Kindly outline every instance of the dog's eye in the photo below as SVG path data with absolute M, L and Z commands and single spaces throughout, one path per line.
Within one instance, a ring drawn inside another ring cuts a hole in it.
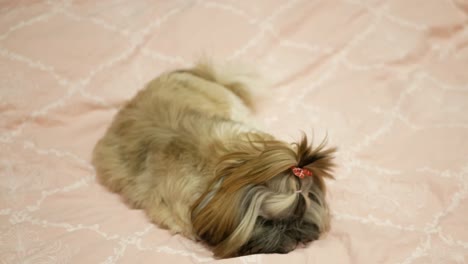
M 320 203 L 318 199 L 313 193 L 309 192 L 308 194 L 308 198 L 316 203 Z

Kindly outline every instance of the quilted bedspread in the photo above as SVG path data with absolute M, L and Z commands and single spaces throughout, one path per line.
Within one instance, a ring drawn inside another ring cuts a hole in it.
M 447 264 L 468 262 L 468 0 L 263 0 L 259 1 L 237 0 L 153 0 L 2 0 L 0 4 L 0 263 L 318 263 L 356 263 Z M 118 197 L 98 184 L 90 160 L 92 149 L 120 107 L 150 80 L 162 72 L 190 65 L 203 54 L 221 60 L 238 60 L 254 63 L 271 82 L 268 93 L 258 100 L 256 117 L 267 131 L 284 140 L 299 139 L 302 131 L 314 134 L 317 141 L 327 134 L 331 144 L 338 146 L 336 179 L 328 182 L 332 222 L 331 231 L 322 239 L 287 254 L 254 255 L 222 260 L 213 259 L 209 250 L 181 236 L 173 236 L 149 222 L 142 211 L 129 208 Z

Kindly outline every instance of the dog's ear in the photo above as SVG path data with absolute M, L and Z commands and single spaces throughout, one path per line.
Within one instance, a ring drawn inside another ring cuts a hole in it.
M 205 237 L 205 241 L 214 239 L 219 240 L 213 244 L 213 251 L 216 257 L 233 257 L 238 256 L 239 250 L 242 246 L 248 242 L 254 229 L 255 225 L 260 213 L 263 202 L 269 194 L 269 192 L 266 187 L 262 186 L 246 187 L 236 194 L 237 199 L 235 204 L 230 204 L 223 199 L 223 209 L 216 212 L 216 221 L 223 220 L 234 224 L 225 229 L 215 221 L 212 229 L 206 228 L 207 232 L 203 233 Z M 223 233 L 223 236 L 218 236 L 217 232 Z M 229 214 L 232 210 L 233 214 Z
M 236 249 L 234 245 L 229 246 L 227 240 L 233 240 L 234 235 L 233 234 L 240 224 L 245 211 L 242 197 L 244 192 L 232 193 L 227 193 L 220 189 L 218 189 L 219 194 L 214 195 L 211 197 L 205 197 L 205 199 L 212 199 L 199 206 L 204 206 L 200 209 L 196 208 L 192 211 L 192 220 L 195 232 L 199 238 L 209 245 L 213 247 L 214 254 L 218 257 L 228 257 L 232 255 Z

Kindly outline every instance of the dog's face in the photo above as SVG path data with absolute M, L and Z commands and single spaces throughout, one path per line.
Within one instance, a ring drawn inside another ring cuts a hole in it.
M 259 217 L 257 217 L 255 225 L 252 234 L 247 243 L 240 248 L 238 254 L 245 255 L 259 253 L 287 253 L 293 250 L 300 244 L 304 245 L 319 238 L 322 233 L 328 229 L 329 219 L 329 215 L 323 192 L 323 190 L 309 190 L 294 194 L 296 196 L 287 210 L 290 210 L 282 216 L 273 216 L 265 215 L 261 212 Z M 307 188 L 319 188 L 312 184 Z
M 324 144 L 314 148 L 308 145 L 305 137 L 300 143 L 291 145 L 278 141 L 251 142 L 239 152 L 228 154 L 220 163 L 215 180 L 207 192 L 201 196 L 193 208 L 192 219 L 196 235 L 213 248 L 216 257 L 229 257 L 259 253 L 286 253 L 294 249 L 300 244 L 305 244 L 316 239 L 328 229 L 330 220 L 328 208 L 325 199 L 325 188 L 324 177 L 331 177 L 331 172 L 334 149 L 325 149 Z M 309 170 L 311 175 L 302 178 L 295 175 L 291 168 L 292 166 Z

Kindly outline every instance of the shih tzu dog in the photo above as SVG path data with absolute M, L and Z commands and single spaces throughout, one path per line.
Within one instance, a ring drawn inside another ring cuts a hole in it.
M 334 148 L 327 148 L 324 143 L 313 148 L 304 135 L 301 141 L 292 144 L 281 141 L 255 127 L 249 116 L 254 102 L 252 95 L 255 75 L 238 68 L 220 67 L 210 63 L 201 63 L 190 69 L 184 69 L 166 73 L 153 80 L 119 111 L 105 135 L 94 148 L 93 161 L 100 182 L 111 190 L 120 194 L 132 207 L 143 209 L 151 220 L 159 226 L 197 241 L 201 240 L 213 249 L 215 257 L 224 258 L 257 253 L 286 253 L 317 238 L 329 228 L 330 215 L 325 197 L 325 178 L 331 178 Z

